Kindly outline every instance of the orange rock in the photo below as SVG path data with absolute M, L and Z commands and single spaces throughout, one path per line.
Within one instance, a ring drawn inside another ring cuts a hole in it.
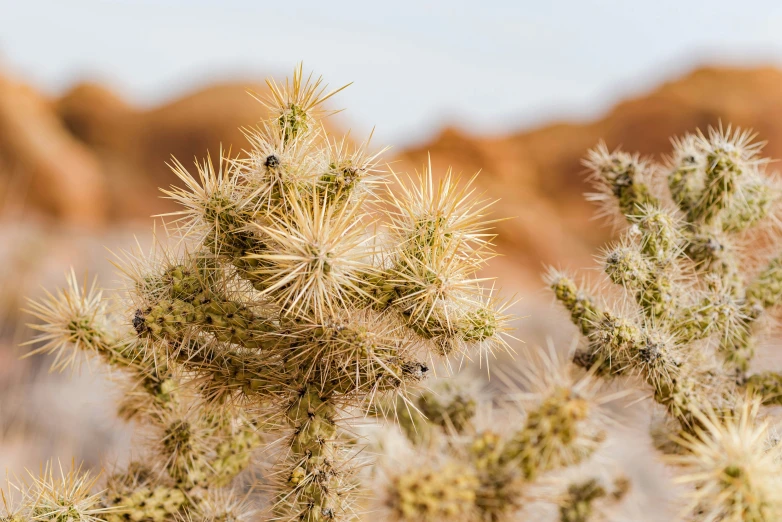
M 45 100 L 31 89 L 6 78 L 0 77 L 0 155 L 4 170 L 22 178 L 14 180 L 6 179 L 3 184 L 8 188 L 15 180 L 17 189 L 24 192 L 30 205 L 69 222 L 83 226 L 91 226 L 104 220 L 108 202 L 102 197 L 105 192 L 105 178 L 93 152 L 70 134 Z
M 455 129 L 445 129 L 435 140 L 397 153 L 395 171 L 422 167 L 430 152 L 435 169 L 444 170 L 449 164 L 466 175 L 482 170 L 479 184 L 489 197 L 502 199 L 495 209 L 496 216 L 517 216 L 498 224 L 500 249 L 515 264 L 536 277 L 542 264 L 591 266 L 594 250 L 606 241 L 611 230 L 591 220 L 595 209 L 582 198 L 588 190 L 580 162 L 586 151 L 603 138 L 610 146 L 657 156 L 670 150 L 669 137 L 722 122 L 752 127 L 769 142 L 768 155 L 782 158 L 782 72 L 776 69 L 703 68 L 639 97 L 621 103 L 598 121 L 580 124 L 558 123 L 501 137 L 477 137 Z M 245 91 L 267 92 L 265 85 L 227 84 L 205 89 L 154 109 L 140 111 L 101 86 L 86 83 L 50 103 L 30 89 L 7 80 L 0 80 L 0 156 L 17 167 L 11 170 L 31 185 L 28 204 L 47 214 L 76 223 L 85 223 L 143 218 L 172 209 L 169 202 L 158 197 L 158 188 L 176 182 L 166 165 L 172 154 L 187 165 L 210 151 L 215 157 L 222 143 L 238 154 L 246 141 L 237 128 L 255 124 L 264 114 L 264 108 Z
M 177 181 L 167 165 L 173 155 L 189 167 L 196 158 L 203 159 L 209 151 L 213 158 L 217 158 L 221 145 L 237 154 L 246 142 L 239 128 L 254 125 L 265 115 L 265 108 L 248 94 L 248 90 L 266 94 L 266 85 L 219 85 L 202 90 L 150 111 L 130 107 L 112 93 L 99 86 L 86 83 L 73 89 L 54 104 L 56 113 L 73 135 L 88 146 L 98 157 L 108 182 L 108 198 L 111 203 L 111 217 L 116 220 L 144 217 L 169 210 L 169 202 L 160 198 L 158 187 L 166 187 Z
M 671 150 L 668 138 L 721 122 L 755 129 L 769 144 L 765 152 L 771 157 L 782 158 L 782 71 L 771 68 L 749 69 L 719 68 L 703 68 L 675 81 L 664 84 L 651 93 L 620 103 L 600 120 L 583 124 L 558 123 L 497 138 L 482 138 L 447 129 L 432 141 L 402 152 L 398 169 L 421 167 L 430 153 L 435 168 L 444 169 L 448 164 L 468 175 L 482 168 L 480 183 L 490 197 L 502 199 L 494 212 L 501 216 L 517 216 L 498 225 L 500 251 L 530 272 L 538 274 L 542 263 L 576 267 L 593 266 L 591 257 L 608 238 L 612 230 L 591 219 L 596 209 L 582 197 L 590 190 L 584 179 L 581 161 L 586 151 L 603 138 L 611 149 L 620 145 L 626 150 L 660 158 Z

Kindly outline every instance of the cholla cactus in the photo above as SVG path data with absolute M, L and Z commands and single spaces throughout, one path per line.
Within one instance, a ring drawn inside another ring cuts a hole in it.
M 457 428 L 452 424 L 441 424 L 441 445 L 433 444 L 431 438 L 417 450 L 414 467 L 390 472 L 385 503 L 393 518 L 409 522 L 448 520 L 481 521 L 519 520 L 523 509 L 534 503 L 544 502 L 557 505 L 561 522 L 586 521 L 594 511 L 594 502 L 611 495 L 618 502 L 627 490 L 626 480 L 621 494 L 616 491 L 609 493 L 594 479 L 563 486 L 555 495 L 540 495 L 535 488 L 543 477 L 588 461 L 605 440 L 610 422 L 605 405 L 620 396 L 605 394 L 592 374 L 573 375 L 575 367 L 562 361 L 553 350 L 540 358 L 515 379 L 528 391 L 522 395 L 524 408 L 518 410 L 514 394 L 504 395 L 505 399 L 514 399 L 514 406 L 504 405 L 499 416 L 507 420 L 501 432 L 496 425 L 489 429 L 479 429 L 471 417 Z M 439 402 L 438 411 L 464 411 L 462 394 L 452 394 L 450 401 Z M 402 422 L 406 435 L 410 436 L 410 428 Z M 420 428 L 427 421 L 419 420 L 415 426 Z M 428 420 L 430 424 L 438 416 L 432 415 Z M 411 439 L 420 444 L 420 436 Z
M 769 449 L 769 431 L 758 417 L 758 402 L 746 393 L 758 393 L 766 403 L 779 402 L 781 379 L 776 371 L 751 375 L 750 365 L 765 316 L 781 299 L 779 259 L 771 256 L 758 268 L 758 248 L 750 255 L 741 245 L 774 244 L 773 218 L 780 192 L 759 154 L 762 145 L 752 142 L 753 134 L 727 128 L 687 136 L 673 141 L 674 151 L 665 167 L 620 151 L 611 152 L 602 144 L 589 153 L 586 163 L 598 192 L 591 197 L 603 204 L 603 213 L 620 213 L 629 226 L 621 240 L 602 255 L 604 273 L 627 295 L 622 306 L 612 308 L 560 271 L 551 270 L 547 279 L 558 301 L 565 307 L 587 341 L 573 360 L 606 376 L 637 375 L 651 388 L 654 398 L 678 425 L 674 443 L 659 445 L 681 455 L 674 461 L 692 470 L 682 480 L 695 485 L 694 499 L 686 511 L 693 520 L 777 520 L 782 502 L 775 479 L 782 471 L 775 449 Z M 665 177 L 668 193 L 654 182 Z
M 552 351 L 520 375 L 505 379 L 524 390 L 523 401 L 500 400 L 504 428 L 482 426 L 476 414 L 487 406 L 469 392 L 448 385 L 420 391 L 432 368 L 469 357 L 486 361 L 495 350 L 507 349 L 508 307 L 476 274 L 493 255 L 489 201 L 477 196 L 473 178 L 461 183 L 450 171 L 437 178 L 429 167 L 412 176 L 386 175 L 368 146 L 329 136 L 322 124 L 323 103 L 335 94 L 297 68 L 285 86 L 270 81 L 269 118 L 246 132 L 251 148 L 241 156 L 197 163 L 195 175 L 175 159 L 171 166 L 183 184 L 163 191 L 182 208 L 168 215 L 151 252 L 131 251 L 116 255 L 126 286 L 111 304 L 96 284 L 80 284 L 71 272 L 66 288 L 30 305 L 39 332 L 33 352 L 51 353 L 55 370 L 68 368 L 88 351 L 116 371 L 124 388 L 118 414 L 141 425 L 146 443 L 127 468 L 111 471 L 101 485 L 87 473 L 46 468 L 41 476 L 13 488 L 19 500 L 5 503 L 2 521 L 236 521 L 264 519 L 314 522 L 356 519 L 373 491 L 390 518 L 406 522 L 518 520 L 535 504 L 548 504 L 561 522 L 596 521 L 626 496 L 630 483 L 622 476 L 607 478 L 591 464 L 609 436 L 612 422 L 603 406 L 619 397 L 603 392 L 602 377 L 639 377 L 666 415 L 666 451 L 688 489 L 684 515 L 691 520 L 772 522 L 782 517 L 779 449 L 760 410 L 761 403 L 782 404 L 782 372 L 751 373 L 751 363 L 766 316 L 782 299 L 782 258 L 750 256 L 741 247 L 751 241 L 772 245 L 778 191 L 749 133 L 718 130 L 674 140 L 674 153 L 665 167 L 600 145 L 587 159 L 604 213 L 619 213 L 629 226 L 620 241 L 602 253 L 603 272 L 625 297 L 614 307 L 561 272 L 551 270 L 547 281 L 586 340 L 566 365 Z M 350 419 L 389 411 L 412 444 L 416 465 L 387 469 L 388 482 L 371 491 L 361 445 Z M 256 473 L 262 451 L 271 464 L 259 479 Z M 655 183 L 665 176 L 668 191 Z M 588 476 L 572 477 L 579 466 Z
M 780 494 L 780 448 L 777 442 L 769 439 L 768 422 L 759 419 L 759 400 L 747 400 L 738 411 L 721 419 L 713 412 L 699 415 L 699 425 L 692 434 L 685 432 L 679 442 L 686 451 L 683 455 L 671 456 L 670 462 L 683 467 L 683 473 L 679 478 L 679 482 L 694 486 L 687 511 L 697 514 L 698 520 L 711 521 L 763 521 L 778 520 L 782 515 L 782 498 Z
M 17 503 L 3 494 L 5 514 L 0 520 L 11 522 L 41 521 L 54 522 L 68 522 L 72 521 L 99 522 L 109 517 L 112 510 L 103 506 L 101 502 L 101 492 L 96 492 L 94 486 L 99 478 L 72 466 L 66 470 L 59 462 L 56 466 L 51 462 L 46 465 L 40 476 L 30 475 L 31 481 L 26 484 L 18 484 L 10 485 L 8 493 L 10 498 L 15 492 L 22 498 Z
M 244 520 L 256 507 L 241 500 L 241 478 L 259 447 L 277 448 L 276 464 L 259 489 L 269 493 L 269 519 L 315 521 L 352 519 L 358 510 L 361 486 L 355 476 L 360 452 L 350 434 L 350 416 L 371 410 L 378 399 L 415 389 L 441 357 L 487 357 L 493 350 L 506 348 L 507 310 L 474 274 L 492 256 L 490 222 L 485 216 L 492 202 L 476 198 L 472 180 L 462 183 L 448 171 L 438 182 L 430 169 L 399 181 L 398 190 L 391 190 L 375 155 L 362 146 L 331 138 L 321 124 L 322 104 L 341 89 L 327 93 L 320 80 L 304 77 L 300 66 L 283 86 L 270 80 L 269 119 L 246 131 L 252 148 L 241 158 L 221 157 L 217 166 L 209 159 L 198 165 L 196 176 L 175 160 L 171 166 L 184 185 L 163 191 L 182 208 L 168 216 L 167 232 L 149 255 L 133 252 L 116 256 L 127 283 L 120 305 L 110 309 L 97 286 L 83 287 L 71 276 L 68 288 L 30 306 L 38 321 L 37 352 L 54 353 L 56 369 L 72 364 L 81 350 L 94 353 L 125 376 L 129 385 L 119 412 L 147 426 L 149 457 L 133 462 L 127 470 L 111 474 L 97 511 L 84 510 L 66 519 L 157 521 L 186 517 L 191 520 Z
M 619 476 L 615 479 L 609 488 L 602 484 L 598 479 L 592 478 L 583 481 L 571 483 L 559 503 L 559 517 L 561 522 L 586 522 L 597 519 L 602 520 L 606 519 L 604 513 L 605 507 L 611 507 L 624 498 L 630 485 L 629 481 L 624 477 Z

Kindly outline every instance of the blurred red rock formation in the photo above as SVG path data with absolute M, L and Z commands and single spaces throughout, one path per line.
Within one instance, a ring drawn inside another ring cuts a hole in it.
M 482 168 L 479 184 L 489 197 L 502 199 L 495 211 L 498 216 L 518 216 L 499 224 L 501 250 L 513 264 L 537 273 L 542 263 L 590 265 L 590 256 L 611 231 L 590 219 L 594 210 L 581 195 L 587 191 L 579 159 L 602 138 L 610 145 L 658 157 L 669 150 L 669 137 L 722 122 L 754 128 L 769 144 L 768 155 L 782 158 L 782 71 L 770 68 L 745 69 L 703 68 L 636 98 L 620 103 L 600 120 L 584 123 L 559 123 L 498 137 L 473 136 L 460 130 L 447 129 L 430 142 L 397 153 L 394 170 L 421 168 L 430 152 L 435 169 L 443 169 L 450 165 L 467 176 Z M 168 202 L 159 198 L 157 188 L 176 182 L 165 164 L 173 154 L 187 165 L 209 151 L 215 156 L 221 143 L 239 153 L 245 141 L 238 128 L 255 124 L 264 114 L 264 108 L 245 91 L 266 92 L 263 85 L 222 85 L 208 88 L 152 110 L 138 110 L 99 85 L 83 84 L 56 100 L 48 100 L 30 88 L 0 77 L 0 160 L 7 173 L 23 177 L 29 185 L 27 204 L 43 214 L 78 224 L 97 224 L 144 217 L 170 209 Z
M 107 206 L 104 194 L 107 178 L 92 150 L 67 131 L 49 103 L 31 88 L 0 76 L 0 157 L 3 167 L 3 173 L 19 173 L 23 180 L 0 179 L 0 186 L 9 187 L 14 180 L 22 187 L 31 205 L 42 211 L 79 225 L 90 226 L 104 219 Z
M 239 152 L 246 141 L 239 128 L 255 125 L 265 114 L 265 108 L 246 91 L 265 94 L 267 88 L 263 84 L 219 85 L 199 91 L 157 108 L 143 111 L 131 106 L 102 86 L 86 83 L 74 88 L 59 99 L 47 100 L 29 87 L 0 78 L 0 186 L 0 190 L 12 184 L 1 177 L 22 176 L 31 186 L 26 203 L 36 211 L 79 225 L 96 225 L 136 218 L 145 218 L 170 208 L 169 203 L 159 197 L 158 187 L 170 185 L 176 181 L 166 164 L 173 155 L 187 165 L 211 152 L 215 158 L 221 145 Z
M 740 69 L 711 67 L 697 70 L 680 79 L 666 83 L 648 94 L 620 103 L 603 118 L 589 123 L 557 123 L 496 138 L 482 138 L 449 128 L 434 140 L 400 153 L 398 169 L 421 168 L 430 153 L 435 169 L 449 166 L 468 175 L 482 168 L 480 181 L 488 196 L 501 199 L 495 211 L 497 215 L 519 217 L 498 223 L 501 251 L 515 263 L 538 273 L 542 263 L 557 265 L 593 266 L 591 257 L 610 235 L 611 229 L 591 219 L 595 209 L 582 195 L 590 190 L 584 178 L 581 161 L 586 151 L 602 139 L 611 148 L 618 147 L 658 158 L 670 151 L 670 137 L 724 123 L 753 128 L 762 140 L 769 141 L 764 153 L 773 158 L 782 158 L 782 71 L 772 68 Z

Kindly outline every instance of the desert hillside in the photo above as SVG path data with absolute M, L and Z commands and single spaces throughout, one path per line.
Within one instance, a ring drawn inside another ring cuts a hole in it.
M 167 202 L 158 198 L 157 186 L 169 186 L 175 179 L 166 165 L 172 155 L 188 163 L 204 156 L 207 150 L 216 155 L 221 145 L 241 148 L 245 140 L 239 128 L 253 125 L 264 115 L 264 108 L 248 92 L 266 93 L 265 84 L 218 85 L 194 93 L 163 106 L 149 110 L 140 110 L 129 105 L 115 94 L 96 84 L 78 85 L 59 99 L 48 100 L 29 86 L 0 76 L 0 163 L 5 179 L 0 185 L 10 203 L 21 204 L 12 192 L 22 193 L 26 204 L 34 210 L 75 224 L 96 226 L 150 215 L 167 209 Z
M 593 208 L 581 197 L 586 190 L 579 161 L 587 149 L 603 138 L 610 147 L 618 146 L 657 156 L 669 150 L 669 136 L 723 122 L 754 128 L 769 144 L 767 151 L 771 157 L 782 157 L 782 71 L 770 68 L 748 69 L 704 68 L 662 85 L 647 94 L 620 103 L 600 120 L 584 123 L 559 123 L 498 137 L 483 137 L 448 128 L 430 142 L 395 153 L 395 158 L 389 157 L 395 170 L 421 168 L 430 152 L 434 166 L 441 170 L 449 165 L 466 175 L 482 169 L 479 183 L 491 198 L 501 198 L 496 210 L 500 216 L 516 216 L 500 224 L 502 250 L 508 261 L 530 276 L 538 272 L 542 263 L 584 265 L 596 247 L 604 241 L 610 231 L 590 220 Z M 216 152 L 222 143 L 240 151 L 245 140 L 237 128 L 254 124 L 263 115 L 263 107 L 245 92 L 265 92 L 263 85 L 234 84 L 211 87 L 152 110 L 137 109 L 100 85 L 79 85 L 58 99 L 48 99 L 31 87 L 8 78 L 0 80 L 0 161 L 7 208 L 24 205 L 26 214 L 33 212 L 81 225 L 102 225 L 166 211 L 168 203 L 157 197 L 157 188 L 175 181 L 165 164 L 172 154 L 186 162 L 209 151 Z
M 499 225 L 504 252 L 516 262 L 533 271 L 538 271 L 541 263 L 583 266 L 608 236 L 610 229 L 591 219 L 594 209 L 582 196 L 589 191 L 580 162 L 586 150 L 602 139 L 612 148 L 619 147 L 659 158 L 670 150 L 669 137 L 722 122 L 755 129 L 761 139 L 768 141 L 766 152 L 771 158 L 782 158 L 782 71 L 770 68 L 752 69 L 703 68 L 674 81 L 663 84 L 648 94 L 620 103 L 601 119 L 586 123 L 557 123 L 496 138 L 482 138 L 449 128 L 432 141 L 399 154 L 401 169 L 422 165 L 430 153 L 435 168 L 451 165 L 457 171 L 469 173 L 482 169 L 481 183 L 491 197 L 500 199 L 497 214 L 518 216 Z

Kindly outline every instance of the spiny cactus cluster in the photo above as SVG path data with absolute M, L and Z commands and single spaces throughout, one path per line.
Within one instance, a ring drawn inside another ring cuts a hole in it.
M 782 472 L 775 443 L 758 408 L 759 402 L 779 404 L 782 380 L 776 371 L 752 372 L 751 363 L 774 307 L 782 300 L 782 271 L 775 243 L 780 189 L 765 168 L 768 161 L 760 157 L 761 144 L 752 142 L 754 135 L 729 128 L 691 135 L 673 141 L 674 151 L 664 166 L 621 151 L 610 152 L 603 144 L 590 152 L 585 162 L 598 192 L 591 197 L 603 204 L 604 214 L 619 214 L 628 225 L 620 241 L 606 249 L 601 260 L 606 277 L 621 291 L 615 306 L 559 271 L 552 270 L 547 279 L 557 299 L 566 309 L 586 340 L 573 361 L 608 378 L 621 376 L 640 377 L 667 415 L 666 425 L 654 427 L 662 449 L 676 454 L 670 462 L 683 466 L 681 480 L 694 486 L 687 513 L 691 520 L 769 521 L 782 519 L 782 501 L 777 482 Z
M 630 487 L 624 476 L 617 475 L 606 485 L 603 477 L 591 476 L 585 479 L 562 476 L 555 478 L 555 494 L 540 494 L 541 479 L 549 479 L 571 467 L 587 463 L 608 436 L 606 403 L 615 401 L 617 394 L 606 395 L 592 373 L 581 373 L 575 377 L 576 367 L 563 362 L 553 350 L 542 357 L 528 356 L 526 370 L 511 380 L 527 390 L 520 409 L 512 394 L 501 395 L 505 400 L 492 401 L 502 422 L 487 429 L 476 417 L 476 398 L 466 398 L 464 393 L 427 392 L 417 401 L 421 406 L 417 413 L 409 413 L 399 424 L 416 448 L 418 465 L 393 473 L 389 482 L 386 505 L 393 519 L 413 522 L 439 520 L 482 521 L 527 520 L 524 510 L 533 505 L 554 505 L 558 507 L 560 522 L 598 520 L 604 509 L 621 501 Z M 489 404 L 479 404 L 483 410 L 493 406 Z
M 300 65 L 284 86 L 269 80 L 268 118 L 245 132 L 251 147 L 244 154 L 200 162 L 194 175 L 175 159 L 171 164 L 181 183 L 162 192 L 181 207 L 167 216 L 150 252 L 136 250 L 115 255 L 126 285 L 112 298 L 71 274 L 67 287 L 29 305 L 38 331 L 31 353 L 48 353 L 60 371 L 77 363 L 85 351 L 115 371 L 123 390 L 117 413 L 139 425 L 144 443 L 126 467 L 112 470 L 101 479 L 76 467 L 47 466 L 42 473 L 5 488 L 1 521 L 118 522 L 285 520 L 310 522 L 359 519 L 365 511 L 403 522 L 539 520 L 531 509 L 545 503 L 560 522 L 604 521 L 632 488 L 627 478 L 594 465 L 613 433 L 609 407 L 622 394 L 606 393 L 604 380 L 635 380 L 652 395 L 665 420 L 652 426 L 655 441 L 686 490 L 685 520 L 773 522 L 782 519 L 782 462 L 764 405 L 782 405 L 782 372 L 753 372 L 751 362 L 782 293 L 782 257 L 774 257 L 779 190 L 749 132 L 715 130 L 674 140 L 674 152 L 665 166 L 600 145 L 586 158 L 604 214 L 620 215 L 626 228 L 621 240 L 601 255 L 605 275 L 617 298 L 614 304 L 559 271 L 550 270 L 547 282 L 584 338 L 571 360 L 563 363 L 553 349 L 526 355 L 520 375 L 505 371 L 503 393 L 487 402 L 455 383 L 425 387 L 432 368 L 507 350 L 508 308 L 477 275 L 493 255 L 490 202 L 476 195 L 473 178 L 462 184 L 450 171 L 437 178 L 429 168 L 413 176 L 388 175 L 367 145 L 330 137 L 322 123 L 325 102 L 342 89 L 327 92 L 320 79 L 304 78 Z M 378 417 L 398 425 L 414 458 L 369 473 L 357 417 L 366 425 Z M 504 421 L 486 426 L 485 412 L 494 411 Z
M 303 76 L 300 65 L 284 86 L 269 80 L 270 96 L 264 102 L 272 116 L 246 132 L 251 148 L 240 157 L 221 157 L 217 166 L 209 159 L 199 164 L 195 176 L 176 160 L 172 165 L 182 184 L 163 191 L 181 209 L 165 217 L 165 237 L 158 238 L 150 254 L 135 251 L 118 254 L 116 263 L 128 284 L 113 307 L 97 286 L 80 285 L 72 275 L 68 287 L 29 307 L 38 320 L 37 352 L 54 354 L 54 368 L 66 368 L 83 352 L 95 354 L 120 374 L 126 387 L 118 411 L 144 427 L 148 442 L 126 469 L 109 473 L 103 491 L 72 502 L 67 495 L 52 495 L 43 509 L 38 489 L 59 487 L 60 478 L 48 476 L 30 486 L 21 486 L 23 501 L 8 515 L 33 520 L 92 521 L 236 520 L 257 519 L 316 521 L 353 519 L 362 508 L 362 484 L 355 474 L 364 461 L 349 419 L 367 414 L 376 402 L 390 395 L 403 397 L 423 381 L 440 359 L 485 358 L 495 349 L 506 349 L 507 309 L 475 274 L 492 255 L 491 221 L 486 217 L 491 202 L 477 197 L 471 180 L 463 184 L 449 172 L 436 179 L 430 168 L 417 175 L 390 180 L 366 146 L 330 137 L 321 122 L 324 102 L 341 89 L 327 93 L 320 79 Z M 253 479 L 269 507 L 245 499 L 254 459 L 261 449 L 273 466 Z

